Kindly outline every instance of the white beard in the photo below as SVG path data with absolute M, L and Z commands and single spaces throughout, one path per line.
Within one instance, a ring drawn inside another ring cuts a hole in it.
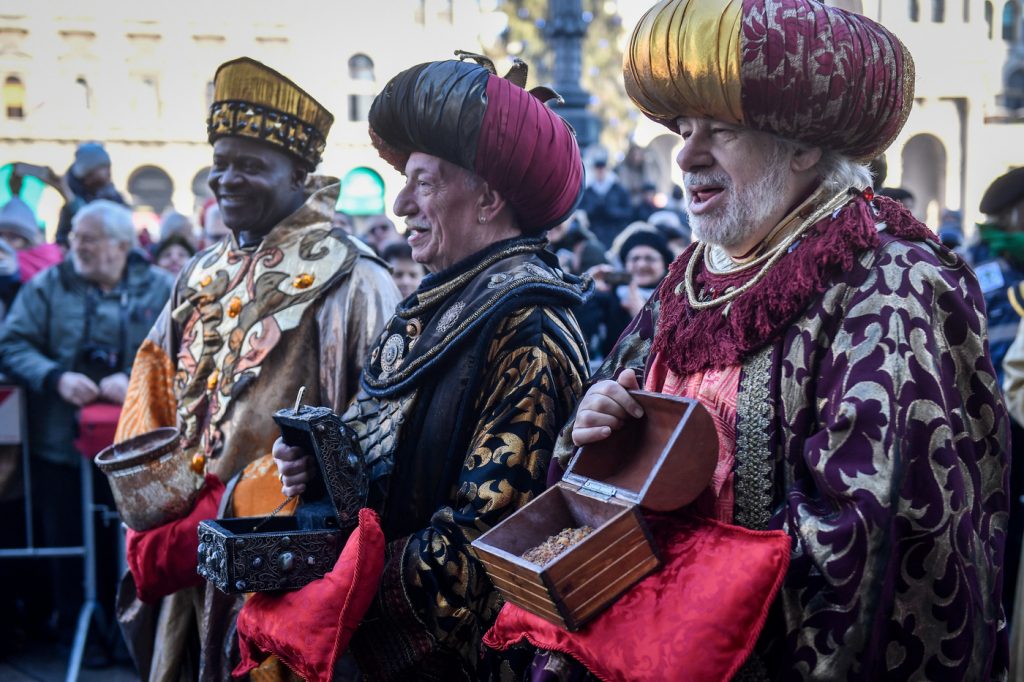
M 786 173 L 772 171 L 780 166 L 770 159 L 760 180 L 739 190 L 735 188 L 730 177 L 723 172 L 698 172 L 685 174 L 684 181 L 688 201 L 686 207 L 690 226 L 695 237 L 700 241 L 728 249 L 742 244 L 773 214 L 783 208 Z M 689 205 L 690 194 L 689 187 L 703 184 L 720 185 L 723 189 L 724 207 L 710 214 L 695 215 L 690 212 Z

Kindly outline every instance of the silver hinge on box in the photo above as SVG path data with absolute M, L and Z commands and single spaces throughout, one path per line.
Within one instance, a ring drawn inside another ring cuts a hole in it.
M 617 490 L 615 486 L 611 485 L 592 479 L 587 479 L 580 488 L 580 492 L 589 496 L 603 501 L 607 501 L 616 494 Z

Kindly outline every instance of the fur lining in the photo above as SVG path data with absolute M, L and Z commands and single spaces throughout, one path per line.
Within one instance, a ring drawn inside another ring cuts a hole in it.
M 727 315 L 725 305 L 700 311 L 691 309 L 682 290 L 687 263 L 696 250 L 691 246 L 673 264 L 660 290 L 662 307 L 653 352 L 662 356 L 674 373 L 684 375 L 738 364 L 755 351 L 776 339 L 807 307 L 812 299 L 826 290 L 836 275 L 849 271 L 860 253 L 878 246 L 880 242 L 876 223 L 885 223 L 886 232 L 907 240 L 935 239 L 935 235 L 898 203 L 880 196 L 870 204 L 858 195 L 834 216 L 824 219 L 806 233 L 757 285 L 731 302 Z M 698 290 L 703 286 L 719 294 L 732 286 L 738 286 L 753 276 L 756 270 L 718 276 L 708 273 L 698 264 L 695 284 Z

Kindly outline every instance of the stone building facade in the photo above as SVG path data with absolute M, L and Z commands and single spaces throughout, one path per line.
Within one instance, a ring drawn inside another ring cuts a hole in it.
M 242 55 L 259 59 L 298 82 L 336 115 L 320 172 L 340 177 L 355 166 L 371 167 L 384 177 L 388 196 L 397 192 L 398 175 L 378 158 L 368 141 L 366 117 L 373 97 L 390 76 L 415 63 L 450 57 L 454 47 L 479 52 L 481 36 L 492 39 L 503 27 L 503 16 L 482 9 L 477 0 L 408 0 L 373 2 L 314 0 L 293 5 L 221 3 L 195 0 L 127 3 L 56 0 L 34 3 L 0 0 L 0 81 L 3 85 L 3 108 L 0 112 L 0 164 L 18 161 L 47 165 L 62 173 L 69 167 L 77 144 L 85 140 L 103 141 L 111 156 L 114 183 L 143 215 L 172 209 L 192 214 L 210 196 L 205 180 L 212 154 L 206 141 L 205 118 L 212 95 L 212 78 L 218 64 Z M 41 218 L 51 223 L 54 206 L 40 206 Z

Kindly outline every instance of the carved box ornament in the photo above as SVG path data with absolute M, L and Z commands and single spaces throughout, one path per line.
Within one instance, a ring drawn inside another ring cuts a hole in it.
M 630 391 L 644 409 L 644 417 L 630 420 L 605 440 L 579 448 L 570 461 L 563 479 L 472 543 L 494 584 L 507 600 L 570 631 L 576 631 L 623 595 L 629 588 L 662 565 L 662 559 L 640 509 L 658 512 L 672 511 L 692 502 L 710 483 L 718 458 L 718 439 L 712 417 L 698 401 L 640 391 Z M 553 553 L 545 548 L 565 536 L 573 536 Z M 523 558 L 524 554 L 544 557 L 542 565 Z
M 274 416 L 285 442 L 313 454 L 319 464 L 321 475 L 319 483 L 309 485 L 294 515 L 209 520 L 199 523 L 198 573 L 227 594 L 297 589 L 331 571 L 350 533 L 358 525 L 358 512 L 367 503 L 368 473 L 355 433 L 328 408 L 298 405 L 295 409 L 280 409 Z

